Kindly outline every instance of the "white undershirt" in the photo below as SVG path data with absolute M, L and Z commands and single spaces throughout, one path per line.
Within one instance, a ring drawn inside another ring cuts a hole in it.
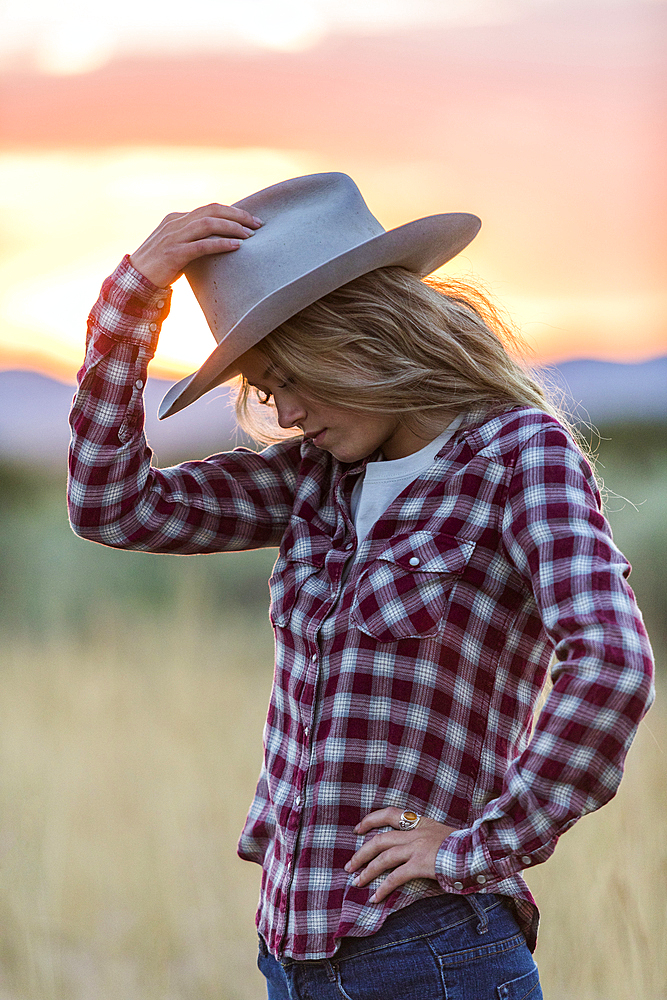
M 367 464 L 365 474 L 359 478 L 355 484 L 351 499 L 351 512 L 358 540 L 362 541 L 368 534 L 376 522 L 405 488 L 428 469 L 437 455 L 462 422 L 463 414 L 459 414 L 440 435 L 418 451 L 402 458 L 391 460 L 380 459 Z

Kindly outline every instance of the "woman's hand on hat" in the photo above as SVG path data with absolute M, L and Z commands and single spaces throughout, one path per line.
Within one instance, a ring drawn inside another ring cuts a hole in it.
M 353 884 L 363 887 L 387 871 L 390 871 L 369 901 L 379 903 L 400 886 L 415 878 L 436 879 L 436 857 L 443 842 L 455 829 L 422 815 L 416 827 L 410 830 L 400 830 L 401 809 L 389 807 L 367 814 L 355 828 L 354 832 L 361 835 L 368 833 L 377 828 L 390 826 L 395 828 L 387 832 L 378 833 L 365 842 L 345 866 L 345 870 L 350 873 L 357 872 Z
M 234 251 L 263 224 L 261 220 L 242 209 L 215 203 L 200 207 L 188 213 L 174 213 L 167 215 L 156 229 L 130 257 L 132 266 L 157 286 L 164 289 L 174 282 L 190 262 L 203 256 Z

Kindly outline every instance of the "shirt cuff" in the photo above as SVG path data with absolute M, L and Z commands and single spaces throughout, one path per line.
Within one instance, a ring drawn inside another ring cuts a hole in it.
M 113 273 L 103 283 L 100 295 L 89 316 L 89 331 L 105 335 L 116 341 L 129 342 L 144 348 L 150 357 L 155 353 L 161 326 L 169 313 L 171 298 L 171 288 L 159 288 L 131 265 L 129 255 L 126 255 Z
M 555 849 L 557 838 L 535 850 L 516 853 L 512 852 L 505 857 L 492 859 L 486 843 L 479 835 L 479 829 L 477 825 L 471 829 L 456 831 L 443 842 L 436 858 L 436 875 L 438 883 L 444 890 L 464 893 L 470 893 L 482 890 L 492 891 L 496 885 L 520 871 L 547 860 Z

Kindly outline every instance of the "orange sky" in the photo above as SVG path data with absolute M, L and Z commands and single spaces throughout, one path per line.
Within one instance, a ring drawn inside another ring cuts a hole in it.
M 629 2 L 532 5 L 517 19 L 500 23 L 324 37 L 317 45 L 290 53 L 262 49 L 120 57 L 88 73 L 49 75 L 16 58 L 0 75 L 0 365 L 41 367 L 70 377 L 80 356 L 81 328 L 96 287 L 123 252 L 132 250 L 167 211 L 187 209 L 202 200 L 230 201 L 294 173 L 333 169 L 349 172 L 386 228 L 436 211 L 469 210 L 483 217 L 483 231 L 455 267 L 474 270 L 511 309 L 539 359 L 556 360 L 576 356 L 639 359 L 667 353 L 665 129 L 667 6 Z M 157 367 L 175 373 L 197 366 L 214 344 L 184 290 L 178 289 L 176 312 Z

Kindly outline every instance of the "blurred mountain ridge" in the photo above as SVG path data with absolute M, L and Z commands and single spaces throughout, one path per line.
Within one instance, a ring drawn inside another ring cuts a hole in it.
M 0 372 L 0 459 L 30 463 L 39 462 L 52 468 L 65 467 L 70 436 L 68 416 L 76 387 L 33 371 L 9 370 Z M 145 389 L 146 431 L 149 442 L 155 453 L 155 464 L 163 466 L 190 458 L 199 458 L 243 443 L 242 435 L 238 432 L 233 407 L 233 393 L 228 387 L 222 386 L 166 421 L 158 421 L 157 414 L 159 403 L 172 382 L 149 377 Z
M 580 359 L 543 368 L 542 373 L 559 404 L 565 407 L 576 420 L 594 424 L 667 422 L 667 356 L 632 364 Z M 38 462 L 53 468 L 64 467 L 69 439 L 68 415 L 74 390 L 73 386 L 31 371 L 0 370 L 0 459 L 31 463 Z M 163 465 L 189 458 L 199 458 L 245 442 L 237 428 L 233 408 L 233 391 L 223 385 L 166 421 L 157 420 L 157 406 L 171 382 L 150 377 L 145 388 L 147 437 L 156 454 L 156 464 Z

